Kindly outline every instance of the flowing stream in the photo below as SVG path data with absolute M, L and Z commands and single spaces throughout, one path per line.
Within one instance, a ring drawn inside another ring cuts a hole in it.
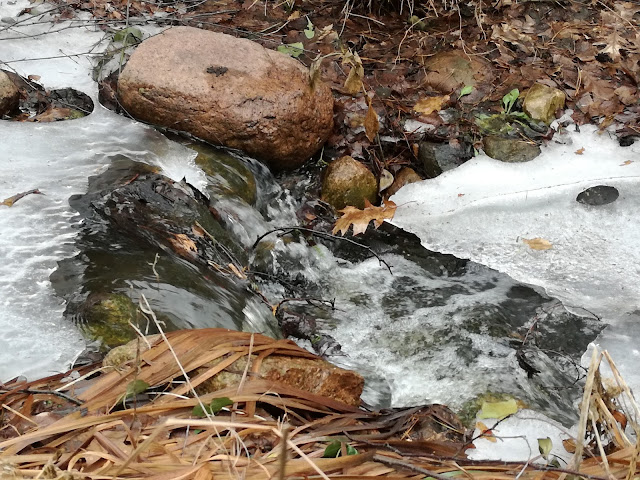
M 310 303 L 291 302 L 291 312 L 313 325 L 311 337 L 300 342 L 342 365 L 359 370 L 368 379 L 365 400 L 378 406 L 402 406 L 438 401 L 464 411 L 480 394 L 509 394 L 554 418 L 570 424 L 575 418 L 574 402 L 580 391 L 580 356 L 604 326 L 595 319 L 571 314 L 557 300 L 482 265 L 426 250 L 415 237 L 388 225 L 362 239 L 385 263 L 354 245 L 297 235 L 269 235 L 253 250 L 254 240 L 274 228 L 299 225 L 297 213 L 311 204 L 306 197 L 315 187 L 307 177 L 277 179 L 253 160 L 223 152 L 209 153 L 227 168 L 252 171 L 258 197 L 252 202 L 233 194 L 211 197 L 226 232 L 253 271 L 259 272 L 254 287 L 273 304 L 292 296 L 318 300 Z M 196 152 L 137 122 L 121 117 L 97 105 L 93 113 L 81 119 L 49 124 L 0 122 L 0 199 L 37 188 L 45 195 L 28 195 L 10 208 L 0 206 L 0 381 L 19 375 L 31 377 L 63 371 L 85 349 L 87 326 L 82 304 L 106 294 L 120 294 L 136 302 L 143 293 L 168 328 L 225 327 L 278 335 L 279 328 L 268 306 L 255 294 L 211 270 L 191 264 L 168 252 L 119 235 L 96 211 L 106 188 L 114 178 L 134 177 L 140 164 L 155 166 L 176 182 L 183 180 L 206 193 L 216 175 L 196 166 Z M 26 22 L 23 40 L 0 31 L 0 56 L 24 75 L 38 73 L 49 87 L 74 86 L 97 99 L 96 87 L 86 73 L 91 62 L 68 55 L 92 48 L 103 39 L 101 32 L 84 30 L 75 38 L 73 28 L 39 37 L 33 33 L 50 26 Z M 62 50 L 65 54 L 53 62 L 10 63 L 36 51 L 43 58 Z M 0 16 L 16 15 L 27 2 L 0 5 Z M 333 342 L 315 342 L 322 337 L 333 338 Z

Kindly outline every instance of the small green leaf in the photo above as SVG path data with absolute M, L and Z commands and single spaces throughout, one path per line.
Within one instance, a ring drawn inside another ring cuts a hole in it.
M 232 405 L 234 403 L 230 398 L 226 397 L 219 398 L 213 398 L 209 406 L 210 412 L 214 414 L 218 413 L 225 407 Z
M 519 91 L 517 88 L 512 90 L 507 94 L 503 97 L 502 101 L 504 112 L 508 115 L 519 96 Z
M 299 57 L 303 53 L 304 49 L 302 42 L 296 42 L 296 43 L 280 45 L 276 50 L 280 52 L 291 56 L 295 58 Z
M 342 447 L 342 442 L 335 440 L 328 445 L 325 449 L 323 456 L 323 458 L 336 458 L 341 455 Z M 347 444 L 346 447 L 347 455 L 357 455 L 358 453 L 357 449 Z
M 538 441 L 538 445 L 540 454 L 542 455 L 545 460 L 548 460 L 548 458 L 553 446 L 551 439 L 548 437 L 544 438 L 539 438 Z
M 511 399 L 504 401 L 491 402 L 483 401 L 481 409 L 477 416 L 478 419 L 502 419 L 518 411 L 518 407 L 515 399 L 511 398 Z
M 132 381 L 128 383 L 125 393 L 122 397 L 121 401 L 123 404 L 126 400 L 146 391 L 149 387 L 149 384 L 142 380 L 138 380 Z
M 224 407 L 228 406 L 233 405 L 233 401 L 227 397 L 222 397 L 220 398 L 215 398 L 211 400 L 210 404 L 204 406 L 204 410 L 200 404 L 194 406 L 192 411 L 192 415 L 202 419 L 208 415 L 214 415 L 220 412 Z
M 472 85 L 465 85 L 461 90 L 458 99 L 459 99 L 464 96 L 471 94 L 474 88 Z
M 335 458 L 339 456 L 341 447 L 341 442 L 337 440 L 331 442 L 325 449 L 323 456 L 323 458 Z
M 196 404 L 192 410 L 192 415 L 199 418 L 203 418 L 207 416 L 206 412 L 205 414 L 205 408 L 208 412 L 208 406 L 205 405 L 204 408 L 199 404 Z
M 315 28 L 313 24 L 307 16 L 307 27 L 304 31 L 305 37 L 308 39 L 312 39 L 315 35 Z

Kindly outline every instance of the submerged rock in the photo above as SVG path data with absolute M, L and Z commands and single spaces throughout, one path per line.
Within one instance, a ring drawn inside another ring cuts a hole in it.
M 542 121 L 549 125 L 555 118 L 555 113 L 558 109 L 562 109 L 565 104 L 565 94 L 561 90 L 536 83 L 530 88 L 523 101 L 523 111 L 533 119 Z
M 198 153 L 195 162 L 200 166 L 207 176 L 207 192 L 210 197 L 220 197 L 231 196 L 239 198 L 250 205 L 255 204 L 257 197 L 257 186 L 255 176 L 249 167 L 240 159 L 221 149 L 202 144 L 192 144 L 187 146 Z
M 0 70 L 0 117 L 10 113 L 18 108 L 20 96 L 20 92 L 16 86 L 5 72 Z
M 108 193 L 99 201 L 93 202 L 93 208 L 111 221 L 115 227 L 129 236 L 142 239 L 152 246 L 171 251 L 193 263 L 207 265 L 226 265 L 238 261 L 243 264 L 246 260 L 246 255 L 231 239 L 228 234 L 209 209 L 208 200 L 197 190 L 185 182 L 175 182 L 159 174 L 142 174 L 131 182 L 121 186 Z
M 527 162 L 537 157 L 541 152 L 539 146 L 528 142 L 511 138 L 506 138 L 495 136 L 487 136 L 483 138 L 483 144 L 486 155 L 501 161 L 511 163 Z
M 329 87 L 321 83 L 311 88 L 308 70 L 297 61 L 281 53 L 266 49 L 252 41 L 190 27 L 175 27 L 146 40 L 134 51 L 118 81 L 120 101 L 128 112 L 141 120 L 188 132 L 214 144 L 239 149 L 275 168 L 296 168 L 313 155 L 327 139 L 333 127 L 333 98 Z
M 337 209 L 341 209 L 350 205 L 363 209 L 365 199 L 372 203 L 375 202 L 377 195 L 377 182 L 372 172 L 361 163 L 349 156 L 344 156 L 330 163 L 324 174 L 324 178 L 322 186 L 322 199 Z
M 79 314 L 82 319 L 81 328 L 86 336 L 91 340 L 100 340 L 104 346 L 111 348 L 124 344 L 135 338 L 136 334 L 130 323 L 136 324 L 137 309 L 132 300 L 126 295 L 120 293 L 100 294 L 96 293 L 90 295 L 81 307 Z

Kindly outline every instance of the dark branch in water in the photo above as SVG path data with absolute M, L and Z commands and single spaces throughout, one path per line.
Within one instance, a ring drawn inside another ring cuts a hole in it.
M 392 275 L 392 271 L 390 265 L 379 256 L 374 250 L 367 246 L 350 239 L 323 232 L 316 231 L 312 229 L 301 227 L 284 227 L 271 230 L 258 237 L 252 246 L 252 249 L 255 249 L 262 239 L 271 234 L 277 232 L 282 232 L 279 236 L 285 235 L 293 231 L 299 231 L 311 234 L 312 235 L 332 240 L 338 240 L 347 242 L 369 251 L 374 256 L 378 259 L 379 263 L 385 265 Z

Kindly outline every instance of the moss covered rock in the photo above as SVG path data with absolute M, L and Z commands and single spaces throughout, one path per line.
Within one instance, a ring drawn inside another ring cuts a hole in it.
M 325 172 L 322 187 L 322 199 L 337 209 L 341 209 L 349 205 L 364 209 L 365 198 L 372 203 L 376 202 L 377 193 L 377 182 L 372 172 L 361 163 L 349 156 L 344 156 L 330 163 Z
M 489 156 L 493 158 L 504 162 L 513 163 L 525 162 L 535 159 L 541 152 L 539 146 L 528 142 L 512 138 L 505 138 L 497 136 L 486 136 L 483 140 L 484 152 Z
M 92 340 L 100 340 L 104 346 L 111 348 L 124 344 L 135 338 L 136 334 L 129 322 L 136 324 L 137 318 L 137 309 L 133 301 L 123 293 L 94 293 L 89 296 L 79 311 L 83 321 L 81 327 L 86 337 Z

